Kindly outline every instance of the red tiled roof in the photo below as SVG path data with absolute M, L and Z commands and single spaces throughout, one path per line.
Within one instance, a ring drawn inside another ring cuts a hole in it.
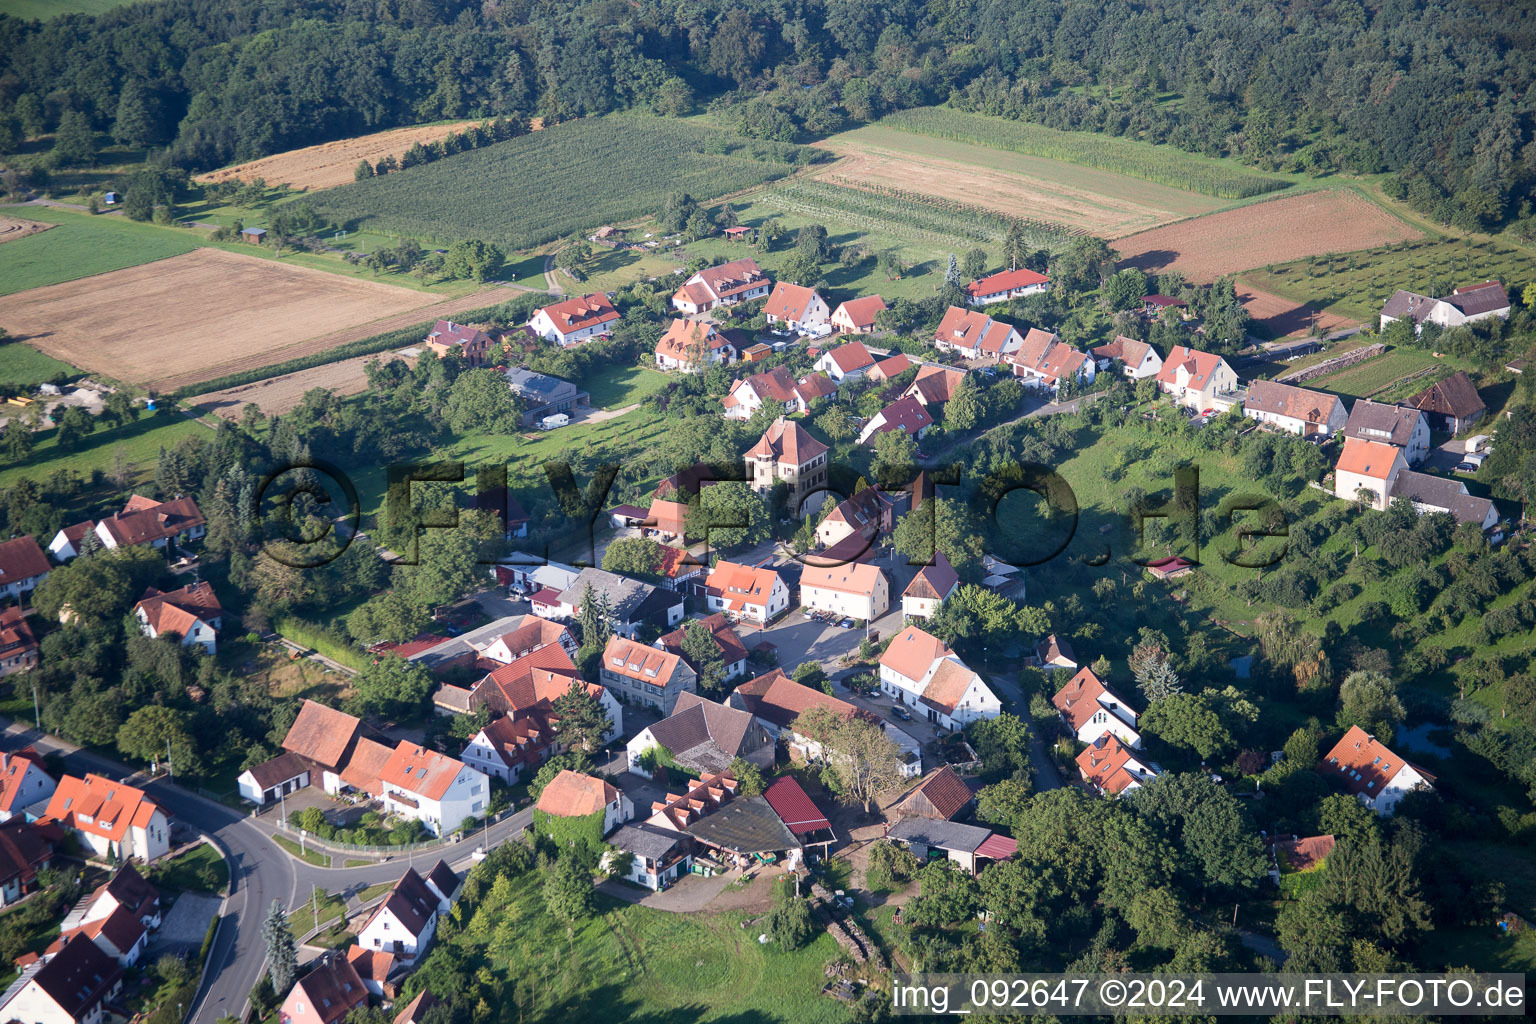
M 1318 835 L 1320 836 L 1298 837 L 1294 836 L 1276 841 L 1275 846 L 1277 853 L 1286 867 L 1293 871 L 1305 871 L 1319 864 L 1332 852 L 1337 844 L 1334 835 Z
M 1110 692 L 1095 673 L 1089 667 L 1083 667 L 1052 696 L 1052 704 L 1065 717 L 1072 732 L 1077 733 L 1100 709 L 1099 697 Z
M 870 371 L 870 375 L 882 380 L 888 380 L 898 376 L 914 365 L 912 360 L 904 353 L 898 352 L 878 362 Z
M 844 313 L 855 328 L 862 329 L 873 327 L 878 313 L 887 308 L 882 297 L 878 295 L 860 297 L 846 301 L 839 306 L 838 310 Z
M 707 351 L 717 350 L 729 344 L 727 340 L 713 325 L 679 318 L 675 319 L 667 331 L 659 340 L 655 348 L 656 353 L 680 362 L 687 362 L 691 352 L 701 339 Z
M 30 770 L 45 774 L 41 759 L 21 754 L 0 754 L 0 809 L 8 812 L 20 811 L 21 807 L 15 806 L 15 800 L 21 792 L 22 784 Z
M 832 829 L 831 823 L 794 778 L 789 776 L 781 776 L 765 789 L 763 796 L 775 813 L 795 835 L 802 835 L 820 830 Z
M 849 703 L 794 681 L 780 669 L 775 669 L 738 686 L 732 695 L 731 703 L 781 728 L 789 727 L 799 715 L 813 708 L 822 707 L 835 713 L 850 716 L 858 714 L 858 708 Z
M 881 657 L 879 663 L 907 679 L 920 680 L 925 676 L 934 661 L 951 653 L 948 647 L 936 637 L 914 626 L 908 626 L 894 637 Z
M 1358 726 L 1352 726 L 1344 736 L 1329 752 L 1317 770 L 1340 778 L 1348 791 L 1354 795 L 1366 794 L 1374 798 L 1399 774 L 1407 762 Z M 1434 778 L 1421 769 L 1414 768 L 1427 779 Z
M 1385 480 L 1389 478 L 1393 466 L 1401 457 L 1399 449 L 1389 444 L 1349 436 L 1345 441 L 1335 469 L 1339 472 L 1349 472 L 1374 479 Z
M 1049 277 L 1024 268 L 1004 271 L 970 282 L 966 287 L 967 294 L 974 298 L 1006 292 L 1034 285 L 1048 283 Z
M 130 828 L 147 826 L 158 807 L 139 789 L 90 773 L 83 778 L 67 775 L 60 779 L 47 807 L 45 816 L 69 828 L 91 833 L 119 843 L 126 836 Z
M 933 772 L 898 802 L 897 809 L 901 808 L 917 797 L 922 796 L 944 820 L 953 820 L 972 800 L 973 794 L 964 781 L 952 767 L 946 764 Z
M 746 458 L 770 458 L 777 464 L 792 464 L 798 467 L 808 464 L 811 460 L 828 452 L 828 447 L 814 438 L 797 423 L 779 417 L 765 432 L 754 447 L 746 453 Z
M 909 396 L 896 400 L 879 411 L 880 424 L 875 429 L 875 435 L 895 430 L 901 431 L 914 438 L 921 432 L 933 424 L 933 419 L 924 406 L 914 397 Z
M 465 765 L 456 759 L 437 752 L 428 750 L 416 744 L 401 740 L 380 772 L 381 781 L 429 799 L 439 800 L 449 789 Z
M 1122 335 L 1117 335 L 1113 341 L 1095 347 L 1090 350 L 1093 355 L 1102 359 L 1119 359 L 1128 367 L 1135 368 L 1144 360 L 1151 347 L 1148 343 Z
M 212 625 L 212 620 L 222 615 L 222 608 L 210 584 L 205 581 L 188 585 L 178 590 L 162 592 L 154 588 L 149 588 L 134 609 L 136 613 L 142 611 L 148 624 L 158 634 L 173 631 L 185 637 L 192 631 L 199 620 Z
M 119 546 L 132 546 L 172 537 L 196 527 L 205 525 L 205 519 L 191 498 L 179 497 L 166 502 L 157 502 L 139 495 L 133 495 L 123 511 L 101 520 L 97 526 L 105 528 Z
M 976 678 L 976 673 L 960 662 L 946 658 L 941 662 L 919 698 L 923 704 L 952 715 L 956 711 L 960 701 Z
M 843 373 L 848 373 L 873 366 L 875 361 L 863 343 L 855 341 L 844 344 L 830 350 L 826 353 Z
M 813 302 L 820 297 L 815 289 L 780 281 L 774 287 L 764 307 L 763 314 L 784 320 L 799 321 L 803 320 Z
M 28 535 L 0 542 L 0 585 L 8 585 L 18 581 L 41 576 L 50 570 L 49 560 L 34 538 Z
M 880 568 L 870 564 L 818 566 L 806 564 L 802 570 L 801 583 L 802 592 L 806 587 L 829 590 L 863 596 L 874 595 L 881 575 Z
M 709 629 L 726 666 L 745 660 L 748 656 L 748 652 L 723 612 L 718 612 L 697 621 Z M 659 641 L 665 650 L 682 656 L 682 641 L 689 623 L 685 622 L 681 627 L 662 636 Z
M 1132 752 L 1113 734 L 1107 732 L 1089 746 L 1078 756 L 1077 761 L 1085 779 L 1106 794 L 1118 794 L 1138 779 L 1126 768 L 1133 756 Z
M 283 742 L 283 748 L 304 756 L 324 767 L 335 770 L 341 767 L 361 726 L 360 719 L 305 698 Z
M 1193 349 L 1187 346 L 1174 347 L 1156 377 L 1158 382 L 1170 385 L 1177 384 L 1177 371 L 1183 367 L 1189 376 L 1190 383 L 1202 392 L 1214 372 L 1223 361 L 1221 356 Z
M 618 790 L 610 783 L 596 777 L 575 772 L 567 769 L 562 771 L 544 787 L 536 804 L 537 809 L 551 815 L 566 817 L 582 817 L 605 810 L 608 804 L 619 799 Z
M 354 1007 L 366 1004 L 369 995 L 352 962 L 341 956 L 331 956 L 321 961 L 317 967 L 297 982 L 285 1001 L 301 999 L 308 1002 L 310 1011 L 324 1024 L 332 1024 L 343 1019 Z
M 539 312 L 545 313 L 554 323 L 560 333 L 567 334 L 619 319 L 619 314 L 605 295 L 597 293 L 570 299 L 544 307 Z
M 941 600 L 947 597 L 958 583 L 959 579 L 958 575 L 945 555 L 936 551 L 933 560 L 933 564 L 924 566 L 920 569 L 904 592 L 904 596 L 908 596 L 918 599 Z
M 659 688 L 664 688 L 676 672 L 681 659 L 679 655 L 618 636 L 614 636 L 609 639 L 602 656 L 602 665 L 604 670 Z

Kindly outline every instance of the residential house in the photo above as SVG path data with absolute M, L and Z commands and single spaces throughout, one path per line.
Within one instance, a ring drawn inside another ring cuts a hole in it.
M 140 922 L 146 930 L 158 929 L 162 922 L 163 906 L 160 891 L 145 879 L 132 864 L 128 863 L 117 868 L 108 881 L 97 887 L 88 898 L 76 904 L 63 920 L 62 927 L 68 929 L 99 920 L 118 913 L 127 913 Z
M 1360 492 L 1370 492 L 1371 507 L 1385 511 L 1390 501 L 1392 488 L 1401 472 L 1405 471 L 1407 466 L 1401 450 L 1392 445 L 1381 442 L 1350 437 L 1345 439 L 1335 470 L 1334 494 L 1338 497 L 1351 501 L 1358 500 Z
M 547 760 L 556 733 L 543 715 L 529 715 L 517 720 L 505 715 L 493 720 L 471 737 L 459 756 L 465 763 L 508 784 L 515 783 L 526 774 L 530 775 Z
M 713 701 L 693 693 L 681 693 L 671 715 L 645 728 L 626 744 L 628 771 L 650 778 L 653 773 L 647 762 L 649 753 L 656 749 L 660 765 L 697 774 L 724 772 L 738 757 L 764 770 L 771 769 L 775 759 L 774 738 L 750 712 Z
M 1087 785 L 1100 795 L 1119 795 L 1142 786 L 1158 775 L 1156 768 L 1138 757 L 1136 752 L 1112 732 L 1104 732 L 1079 754 L 1077 761 L 1081 778 Z
M 27 808 L 50 799 L 56 787 L 54 779 L 44 770 L 41 757 L 30 750 L 14 753 L 0 751 L 0 823 L 22 815 Z
M 882 534 L 889 534 L 894 528 L 898 507 L 905 504 L 909 496 L 899 493 L 894 500 L 877 486 L 864 488 L 851 497 L 843 500 L 818 525 L 816 532 L 817 544 L 824 548 L 831 548 L 848 537 L 858 535 L 871 542 Z
M 1419 465 L 1427 457 L 1430 445 L 1430 430 L 1427 418 L 1418 410 L 1398 405 L 1378 403 L 1362 398 L 1354 402 L 1343 431 L 1345 437 L 1391 444 L 1402 450 L 1406 463 L 1410 466 Z
M 967 301 L 974 306 L 983 306 L 1045 292 L 1049 286 L 1049 277 L 1025 268 L 1019 268 L 999 272 L 970 282 L 966 287 Z
M 48 544 L 48 550 L 59 562 L 65 562 L 75 557 L 84 550 L 87 535 L 94 534 L 97 525 L 95 520 L 86 520 L 66 527 L 58 531 Z
M 1458 435 L 1483 419 L 1487 412 L 1487 408 L 1465 371 L 1459 371 L 1449 377 L 1436 383 L 1405 400 L 1403 404 L 1426 414 L 1432 428 Z
M 814 708 L 823 708 L 838 715 L 857 716 L 879 723 L 886 734 L 901 750 L 903 776 L 914 776 L 921 772 L 921 744 L 914 738 L 883 719 L 824 692 L 796 682 L 781 670 L 776 668 L 737 687 L 728 698 L 729 706 L 751 713 L 776 741 L 782 741 L 791 759 L 816 761 L 823 757 L 821 741 L 795 730 L 794 725 L 799 716 Z
M 726 306 L 767 296 L 771 282 L 752 258 L 744 258 L 701 270 L 688 278 L 673 296 L 671 301 L 674 308 L 691 315 L 706 312 L 719 306 Z
M 944 729 L 957 730 L 978 719 L 997 717 L 1002 711 L 1001 702 L 984 681 L 940 640 L 915 626 L 907 626 L 893 638 L 880 659 L 879 679 L 882 690 Z
M 484 773 L 453 758 L 402 739 L 379 773 L 384 811 L 419 820 L 434 836 L 456 831 L 464 821 L 484 817 L 489 799 L 489 780 Z
M 1014 375 L 1027 385 L 1038 387 L 1045 387 L 1041 370 L 1049 352 L 1063 343 L 1060 337 L 1053 331 L 1031 328 L 1023 337 L 1021 344 L 1007 359 Z
M 1063 382 L 1070 381 L 1075 388 L 1092 384 L 1097 372 L 1096 362 L 1086 354 L 1063 343 L 1057 343 L 1050 347 L 1043 358 L 1025 379 L 1038 381 L 1037 385 L 1053 393 L 1058 392 Z M 1017 376 L 1019 367 L 1016 363 L 1014 367 Z
M 905 794 L 889 809 L 888 816 L 896 818 L 915 817 L 941 821 L 953 821 L 973 802 L 974 794 L 954 768 L 946 764 L 935 770 Z
M 0 610 L 0 678 L 36 667 L 39 662 L 39 644 L 27 620 L 28 612 L 18 605 Z
M 1073 648 L 1067 639 L 1052 633 L 1037 645 L 1034 651 L 1034 658 L 1038 665 L 1045 669 L 1062 668 L 1076 670 L 1079 666 Z
M 707 607 L 712 612 L 722 612 L 732 619 L 743 620 L 761 627 L 768 625 L 789 608 L 789 590 L 779 574 L 765 566 L 749 566 L 721 559 L 716 562 L 708 575 L 704 588 Z
M 373 950 L 354 943 L 345 950 L 345 957 L 357 972 L 369 994 L 384 999 L 393 999 L 398 992 L 390 979 L 392 974 L 399 978 L 398 966 L 394 954 L 380 950 Z
M 1460 480 L 1437 476 L 1404 469 L 1398 475 L 1390 491 L 1390 499 L 1395 500 L 1401 498 L 1409 499 L 1418 514 L 1443 513 L 1451 515 L 1459 523 L 1475 523 L 1484 531 L 1491 530 L 1499 520 L 1498 511 L 1490 499 L 1470 495 L 1466 484 Z
M 688 872 L 692 863 L 691 840 L 679 832 L 642 822 L 623 826 L 605 839 L 606 844 L 631 857 L 627 880 L 656 892 L 668 887 L 682 875 Z
M 1188 305 L 1185 301 L 1169 296 L 1158 294 L 1150 294 L 1142 297 L 1143 306 L 1142 311 L 1143 315 L 1154 318 L 1158 316 L 1163 310 L 1172 308 L 1179 309 L 1187 309 Z
M 899 398 L 882 409 L 865 424 L 858 437 L 858 444 L 874 444 L 879 435 L 893 431 L 901 432 L 916 440 L 922 438 L 935 421 L 926 409 L 915 397 Z
M 55 839 L 62 839 L 63 833 L 57 826 L 28 822 L 18 817 L 0 824 L 0 906 L 9 905 L 36 889 L 39 872 L 51 866 L 55 851 Z
M 1023 344 L 1023 338 L 1016 329 L 975 310 L 951 306 L 946 311 L 935 333 L 934 345 L 941 352 L 955 352 L 967 359 L 997 362 L 1006 360 Z
M 1318 435 L 1329 436 L 1345 428 L 1349 419 L 1343 402 L 1334 395 L 1266 380 L 1254 380 L 1249 383 L 1243 405 L 1245 417 L 1281 430 L 1303 436 Z
M 512 629 L 498 628 L 494 639 L 479 652 L 481 657 L 505 665 L 547 646 L 557 645 L 569 655 L 574 655 L 578 649 L 578 644 L 568 628 L 560 623 L 529 614 L 509 619 Z M 508 619 L 498 620 L 498 625 L 509 623 Z
M 1348 791 L 1378 815 L 1391 816 L 1404 796 L 1417 790 L 1432 790 L 1435 776 L 1407 762 L 1358 726 L 1352 726 L 1326 756 L 1317 770 L 1325 776 L 1338 779 Z
M 50 953 L 26 966 L 0 999 L 0 1019 L 28 1024 L 102 1024 L 108 1013 L 107 1004 L 118 996 L 122 988 L 123 968 L 85 935 L 75 935 L 56 952 Z
M 535 806 L 538 811 L 555 817 L 568 818 L 584 818 L 590 815 L 602 814 L 602 835 L 607 834 L 634 816 L 633 803 L 627 795 L 606 780 L 566 769 L 562 771 L 544 787 Z
M 351 961 L 336 952 L 321 956 L 312 970 L 297 981 L 280 1008 L 280 1020 L 285 1024 L 339 1024 L 353 1009 L 368 1004 L 368 990 Z
M 902 608 L 905 618 L 930 618 L 937 613 L 943 603 L 959 584 L 959 576 L 943 552 L 935 551 L 931 563 L 922 567 L 904 591 L 902 597 Z
M 494 715 L 503 715 L 517 722 L 528 718 L 541 734 L 550 738 L 549 756 L 561 752 L 565 748 L 558 740 L 559 717 L 554 708 L 555 703 L 574 687 L 580 687 L 597 702 L 612 724 L 601 740 L 608 743 L 623 731 L 622 708 L 614 694 L 603 687 L 583 679 L 566 649 L 556 643 L 541 647 L 493 669 L 468 689 L 445 683 L 433 695 L 434 704 L 445 713 L 462 714 L 487 709 Z
M 1113 734 L 1132 749 L 1140 750 L 1142 742 L 1137 726 L 1139 716 L 1124 699 L 1115 694 L 1089 667 L 1083 667 L 1053 695 L 1052 704 L 1058 711 L 1065 729 L 1081 743 L 1091 743 L 1106 732 Z
M 682 596 L 670 590 L 595 568 L 585 568 L 559 596 L 558 601 L 546 616 L 573 621 L 579 616 L 582 602 L 589 589 L 595 598 L 605 598 L 616 634 L 632 638 L 646 624 L 662 627 L 676 626 L 684 617 L 684 601 Z
M 60 934 L 48 948 L 48 952 L 58 952 L 76 936 L 83 936 L 95 944 L 99 949 L 125 968 L 137 966 L 148 943 L 149 933 L 142 921 L 132 913 L 122 908 L 117 908 L 83 923 L 62 926 Z
M 785 414 L 808 412 L 813 402 L 821 398 L 836 396 L 837 385 L 823 374 L 813 373 L 797 380 L 785 367 L 776 367 L 771 370 L 760 372 L 733 383 L 729 392 L 722 401 L 727 419 L 747 421 L 766 404 L 778 403 Z
M 1172 397 L 1176 404 L 1198 411 L 1229 408 L 1236 399 L 1234 393 L 1239 385 L 1236 374 L 1222 357 L 1179 345 L 1173 349 L 1155 378 L 1161 390 Z
M 77 834 L 83 844 L 98 856 L 114 856 L 120 860 L 136 859 L 149 863 L 168 852 L 170 827 L 166 814 L 139 789 L 88 772 L 83 778 L 67 775 L 60 780 L 48 801 L 44 817 Z
M 744 459 L 749 485 L 755 493 L 767 496 L 780 481 L 786 485 L 789 499 L 788 507 L 798 513 L 801 498 L 827 486 L 828 448 L 797 423 L 779 417 L 765 432 L 756 444 L 745 454 Z
M 173 541 L 178 546 L 203 538 L 206 532 L 206 521 L 192 499 L 180 497 L 162 503 L 136 494 L 130 497 L 123 510 L 95 523 L 89 532 L 94 532 L 101 545 L 108 550 L 146 544 L 164 551 Z M 72 537 L 83 542 L 84 524 L 77 524 L 56 534 L 49 548 L 59 560 L 66 561 L 78 554 L 81 546 Z
M 427 989 L 423 988 L 393 1019 L 391 1024 L 423 1024 L 426 1012 L 442 1002 Z
M 1147 343 L 1118 334 L 1113 341 L 1090 349 L 1090 353 L 1098 362 L 1099 370 L 1109 369 L 1117 360 L 1121 363 L 1123 375 L 1135 380 L 1156 376 L 1163 366 L 1163 360 L 1154 347 Z
M 334 795 L 341 792 L 344 786 L 341 774 L 350 761 L 360 739 L 364 737 L 365 730 L 359 718 L 304 698 L 282 744 L 284 750 L 298 755 L 315 766 L 310 772 L 309 785 L 319 782 L 324 792 Z
M 31 592 L 49 573 L 50 563 L 35 539 L 28 534 L 0 543 L 0 600 L 19 600 L 23 595 Z
M 243 798 L 261 807 L 314 783 L 313 773 L 320 771 L 319 767 L 304 757 L 291 751 L 285 751 L 277 756 L 243 771 L 237 779 L 237 790 Z
M 455 354 L 465 363 L 471 366 L 482 366 L 488 361 L 494 342 L 486 333 L 470 326 L 455 323 L 450 320 L 438 320 L 424 341 L 424 348 L 439 358 L 445 358 L 450 354 Z
M 410 966 L 424 953 L 434 937 L 440 914 L 450 910 L 452 897 L 457 888 L 457 879 L 443 861 L 439 860 L 431 875 L 453 880 L 447 883 L 447 893 L 436 890 L 413 867 L 408 869 L 358 932 L 357 944 L 366 950 L 380 951 L 391 954 L 399 963 Z
M 724 669 L 724 681 L 728 682 L 746 674 L 749 654 L 732 624 L 723 612 L 717 612 L 699 620 L 691 620 L 678 629 L 659 638 L 656 644 L 664 650 L 679 656 L 697 673 L 700 667 L 689 660 L 683 649 L 683 639 L 690 624 L 696 621 L 710 632 L 721 658 Z
M 885 358 L 878 361 L 866 372 L 869 379 L 881 383 L 889 381 L 899 376 L 907 370 L 920 364 L 902 352 L 896 351 Z
M 502 525 L 504 537 L 508 539 L 527 537 L 530 517 L 515 495 L 504 486 L 489 486 L 477 490 L 474 498 L 476 510 L 491 512 Z
M 557 377 L 535 372 L 519 366 L 506 368 L 504 374 L 511 389 L 524 406 L 521 419 L 523 428 L 532 428 L 549 416 L 571 413 L 590 404 L 590 395 L 572 383 Z
M 216 635 L 222 624 L 222 608 L 209 582 L 198 582 L 164 593 L 151 586 L 132 610 L 144 635 L 153 638 L 167 633 L 179 636 L 181 645 L 201 647 L 209 655 L 215 654 L 217 643 Z
M 839 333 L 850 334 L 866 334 L 875 332 L 877 315 L 888 308 L 880 295 L 864 296 L 841 303 L 831 315 L 831 323 Z
M 912 382 L 902 393 L 902 397 L 911 397 L 925 407 L 941 406 L 951 398 L 955 390 L 966 375 L 966 371 L 949 367 L 923 364 Z
M 695 372 L 715 364 L 728 364 L 736 360 L 738 353 L 734 343 L 712 325 L 697 321 L 675 319 L 657 343 L 654 352 L 656 365 L 659 369 Z
M 834 381 L 840 383 L 845 379 L 855 380 L 863 377 L 875 366 L 876 360 L 862 342 L 854 341 L 830 349 L 822 354 L 813 365 L 816 370 L 825 374 Z
M 1434 323 L 1445 329 L 1495 317 L 1508 319 L 1511 305 L 1506 291 L 1499 281 L 1486 281 L 1480 284 L 1458 287 L 1450 295 L 1437 299 L 1400 289 L 1385 302 L 1380 315 L 1380 328 L 1384 330 L 1390 324 L 1398 320 L 1412 320 L 1416 333 L 1421 331 L 1424 323 Z
M 697 674 L 679 655 L 616 635 L 609 639 L 602 657 L 600 674 L 603 686 L 628 701 L 659 709 L 664 714 L 671 714 L 681 694 L 697 692 Z
M 801 603 L 806 608 L 834 613 L 859 621 L 871 622 L 885 614 L 889 606 L 889 585 L 884 573 L 875 565 L 858 563 L 826 566 L 806 565 L 802 572 L 800 587 Z
M 568 347 L 596 337 L 610 334 L 620 315 L 606 296 L 599 292 L 555 303 L 537 310 L 527 325 L 539 336 L 563 347 Z
M 793 331 L 800 333 L 819 334 L 827 332 L 831 313 L 829 305 L 814 289 L 780 281 L 774 287 L 763 309 L 766 320 L 771 324 L 781 324 Z

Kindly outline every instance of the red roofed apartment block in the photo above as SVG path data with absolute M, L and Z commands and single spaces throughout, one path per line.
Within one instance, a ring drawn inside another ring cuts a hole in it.
M 770 283 L 767 277 L 752 258 L 744 258 L 702 270 L 688 278 L 671 299 L 672 305 L 683 313 L 692 315 L 705 312 L 718 306 L 726 306 L 767 296 Z

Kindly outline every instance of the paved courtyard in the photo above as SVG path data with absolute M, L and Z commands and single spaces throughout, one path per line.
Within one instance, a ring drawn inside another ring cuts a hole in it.
M 150 960 L 164 953 L 195 954 L 200 948 L 210 923 L 224 902 L 221 896 L 187 892 L 177 896 L 170 910 L 165 915 L 161 926 L 153 935 L 147 949 Z

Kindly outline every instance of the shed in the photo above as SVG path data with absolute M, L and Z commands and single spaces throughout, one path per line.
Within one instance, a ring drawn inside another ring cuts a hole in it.
M 763 796 L 737 798 L 688 826 L 686 832 L 703 846 L 718 852 L 723 859 L 747 866 L 754 860 L 761 862 L 774 862 L 779 854 L 788 854 L 788 865 L 793 866 L 798 860 L 801 844 Z
M 947 821 L 937 821 L 921 818 L 902 818 L 886 832 L 889 839 L 906 844 L 920 861 L 948 858 L 971 874 L 975 874 L 980 849 L 993 834 L 985 828 Z
M 268 230 L 260 228 L 244 228 L 241 232 L 242 239 L 246 241 L 262 242 Z
M 785 825 L 803 845 L 822 847 L 823 856 L 830 852 L 830 846 L 837 838 L 830 822 L 796 780 L 790 776 L 781 776 L 765 789 L 763 796 Z

